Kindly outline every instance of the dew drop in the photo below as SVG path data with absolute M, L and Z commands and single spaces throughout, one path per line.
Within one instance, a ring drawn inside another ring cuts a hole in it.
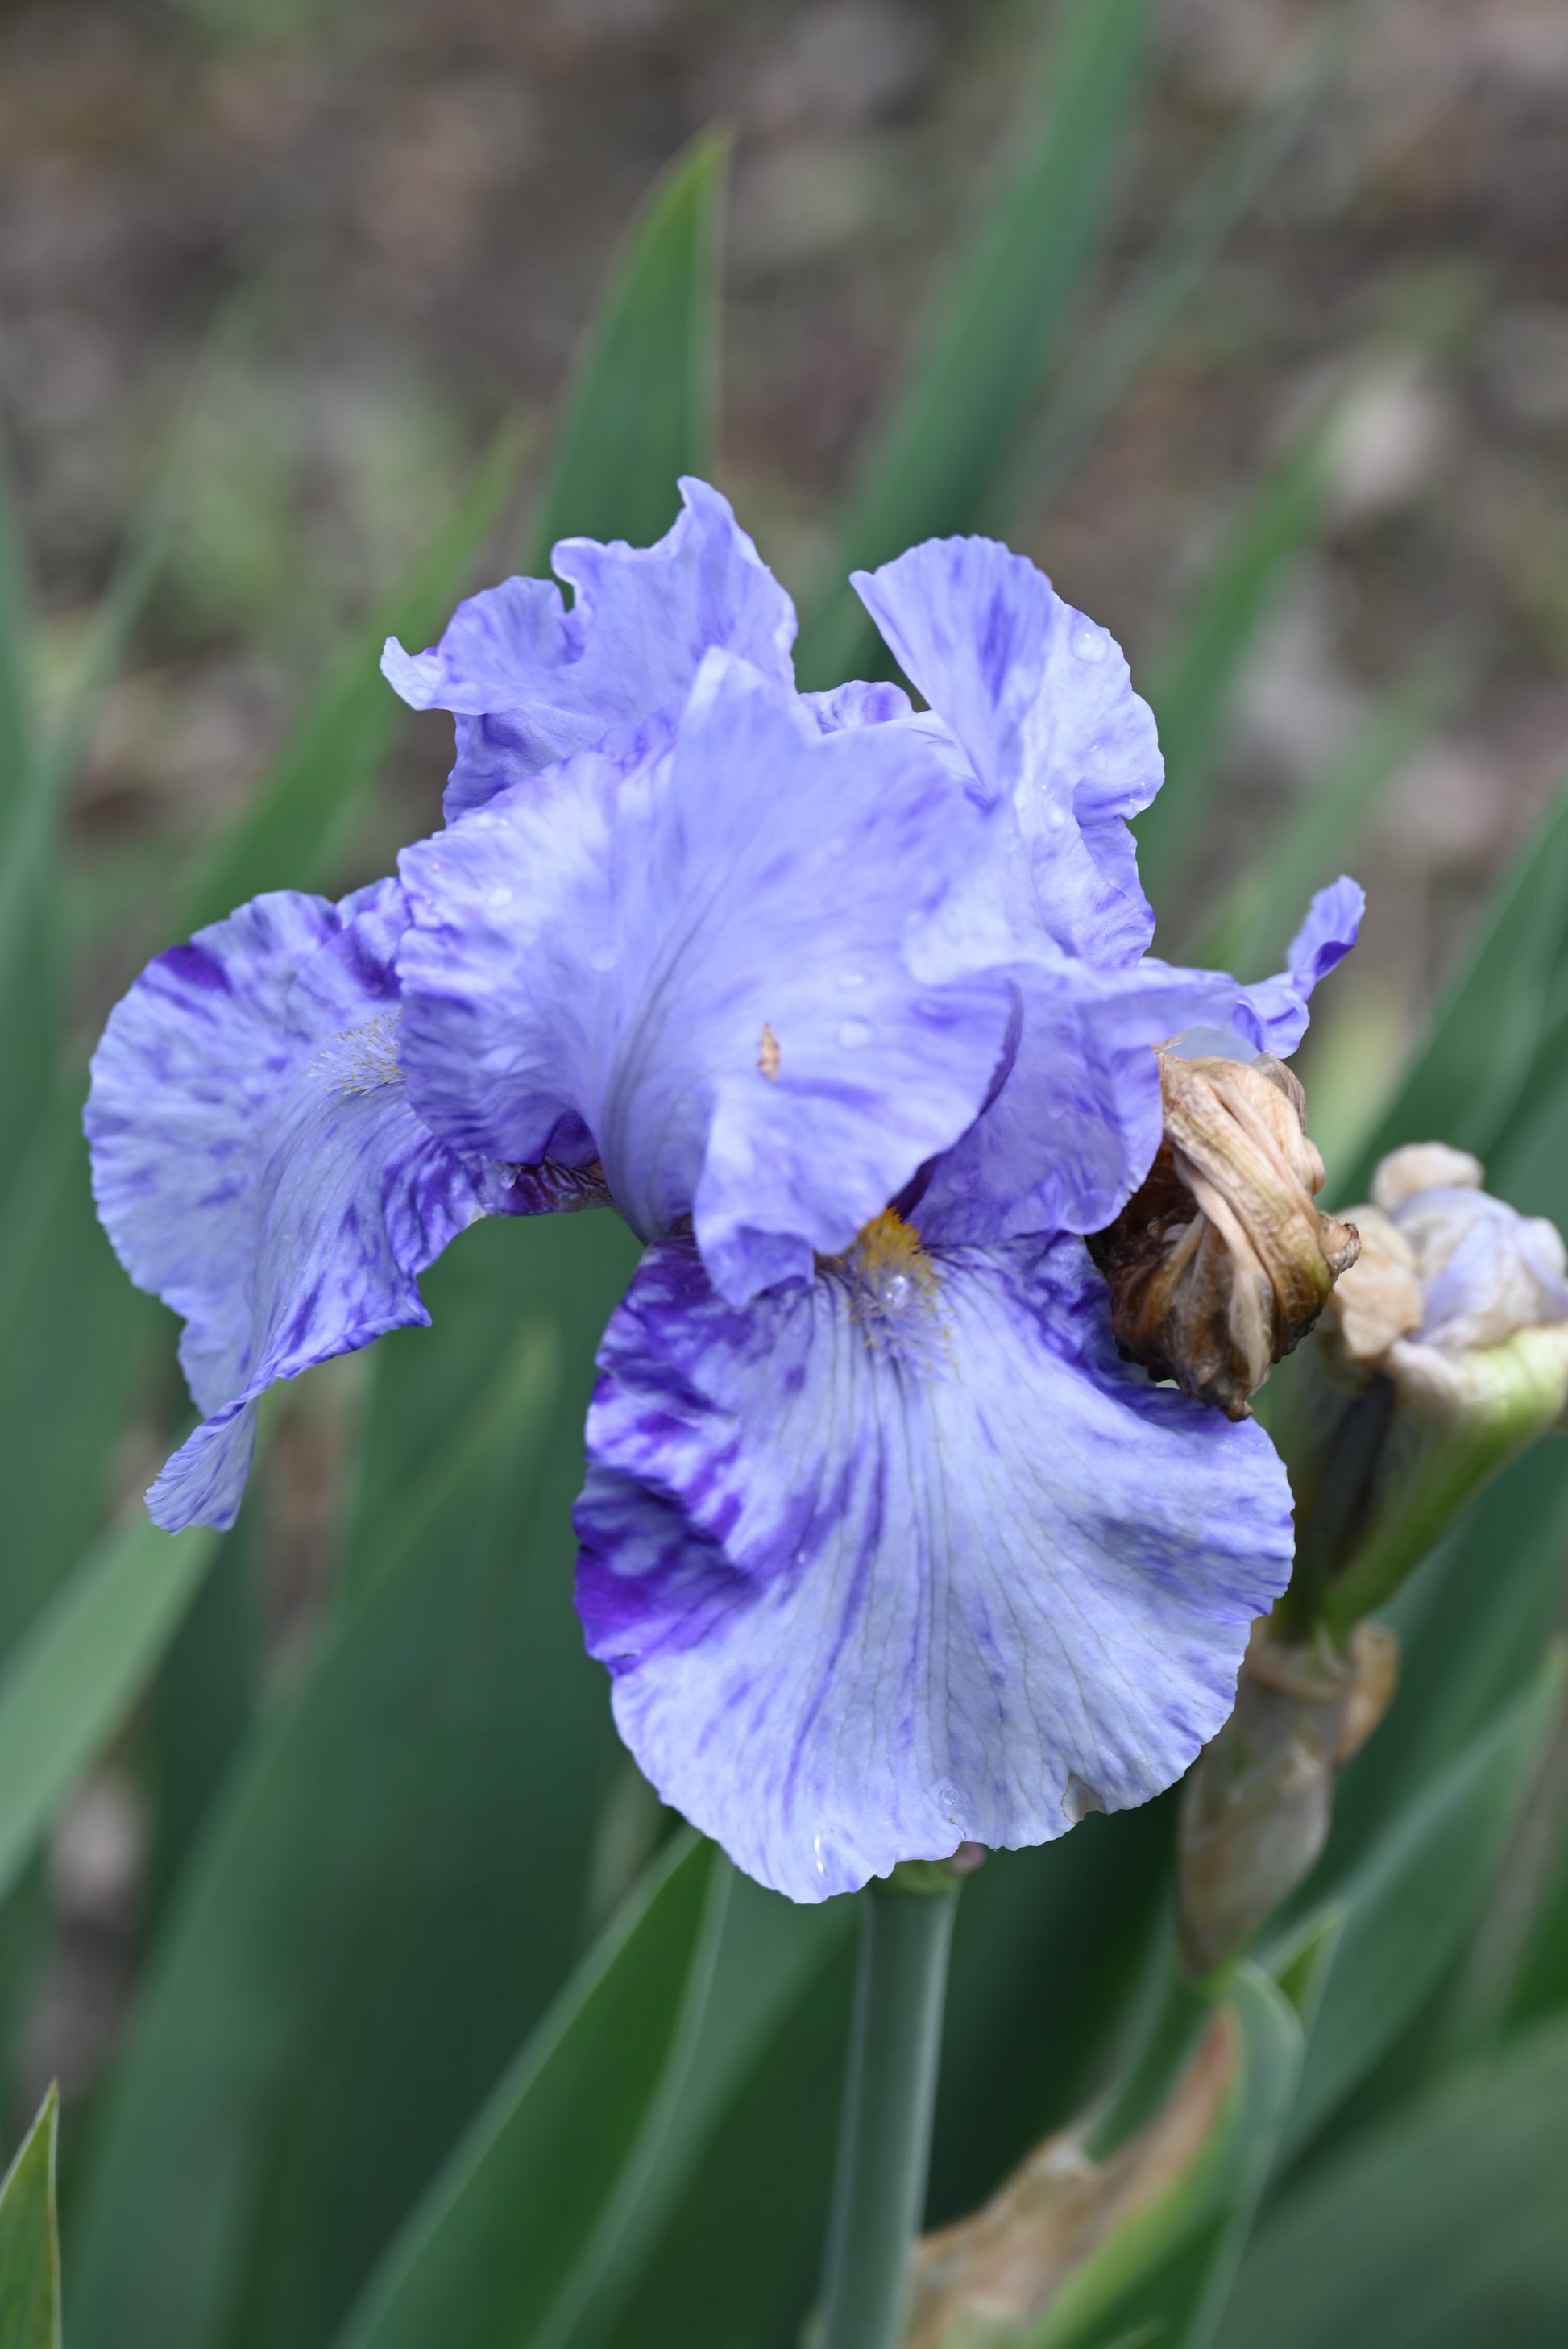
M 588 956 L 589 966 L 597 973 L 605 974 L 614 968 L 616 958 L 615 951 L 613 946 L 606 944 L 593 949 Z
M 1106 657 L 1108 640 L 1103 631 L 1086 620 L 1076 630 L 1071 639 L 1072 648 L 1079 658 L 1088 663 L 1099 663 Z
M 957 1824 L 956 1813 L 960 1799 L 958 1789 L 950 1781 L 939 1782 L 936 1791 L 937 1799 L 946 1816 L 954 1824 Z
M 1103 1797 L 1075 1772 L 1069 1772 L 1063 1799 L 1063 1811 L 1069 1823 L 1076 1824 L 1090 1813 L 1104 1813 L 1106 1806 Z
M 852 1018 L 843 1021 L 837 1030 L 837 1040 L 840 1046 L 847 1050 L 861 1049 L 872 1041 L 873 1031 L 870 1023 L 859 1018 Z

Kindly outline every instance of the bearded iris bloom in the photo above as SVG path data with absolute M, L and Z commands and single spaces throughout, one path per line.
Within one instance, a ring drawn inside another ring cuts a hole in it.
M 1287 1053 L 1301 1038 L 1310 988 L 1353 940 L 1360 895 L 1348 882 L 1321 895 L 1281 977 L 1256 987 L 1157 962 L 1127 823 L 1160 785 L 1155 730 L 1115 645 L 1026 563 L 983 539 L 931 543 L 856 584 L 926 709 L 890 685 L 795 693 L 792 608 L 715 492 L 688 482 L 682 518 L 653 549 L 566 542 L 553 560 L 576 595 L 517 579 L 461 606 L 439 647 L 384 662 L 405 698 L 459 718 L 446 830 L 404 853 L 399 875 L 342 903 L 275 893 L 151 964 L 108 1022 L 88 1114 L 100 1213 L 130 1273 L 186 1317 L 183 1364 L 205 1419 L 151 1492 L 160 1523 L 229 1522 L 243 1488 L 257 1398 L 273 1381 L 424 1316 L 417 1275 L 476 1216 L 611 1202 L 647 1246 L 602 1347 L 579 1525 L 578 1606 L 628 1744 L 660 1793 L 764 1882 L 810 1901 L 966 1840 L 1016 1846 L 1057 1836 L 1086 1809 L 1140 1804 L 1176 1777 L 1229 1712 L 1249 1624 L 1284 1588 L 1292 1555 L 1288 1487 L 1266 1436 L 1168 1390 L 1117 1357 L 1105 1288 L 1084 1247 L 1143 1180 L 1161 1138 L 1157 1045 Z

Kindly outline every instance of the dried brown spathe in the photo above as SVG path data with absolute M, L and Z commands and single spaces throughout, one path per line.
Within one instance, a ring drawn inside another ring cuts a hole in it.
M 913 2306 L 903 2349 L 1011 2349 L 1022 2339 L 1035 2337 L 1089 2259 L 1111 2237 L 1177 2191 L 1197 2168 L 1241 2074 L 1244 2048 L 1233 2009 L 1220 2005 L 1172 2094 L 1144 2126 L 1103 2160 L 1088 2152 L 1083 2123 L 1039 2144 L 981 2210 L 921 2240 L 915 2252 Z
M 1111 1290 L 1113 1330 L 1122 1354 L 1235 1420 L 1248 1415 L 1248 1399 L 1276 1362 L 1311 1330 L 1338 1275 L 1357 1260 L 1357 1229 L 1319 1212 L 1314 1200 L 1325 1179 L 1322 1159 L 1305 1133 L 1304 1093 L 1292 1071 L 1268 1055 L 1248 1063 L 1212 1058 L 1184 1060 L 1161 1053 L 1164 1139 L 1150 1174 L 1114 1223 L 1088 1244 Z

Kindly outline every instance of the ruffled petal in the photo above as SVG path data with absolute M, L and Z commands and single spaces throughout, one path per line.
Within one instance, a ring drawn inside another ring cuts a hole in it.
M 1112 1220 L 1147 1174 L 1161 1141 L 1162 1112 L 1156 1048 L 1193 1023 L 1225 1019 L 1234 999 L 1234 984 L 1220 975 L 1178 969 L 1151 959 L 1121 972 L 1107 972 L 1059 957 L 1014 968 L 1020 1015 L 1014 1057 L 995 1096 L 960 1141 L 932 1165 L 910 1207 L 926 1237 L 941 1243 L 982 1243 L 1026 1234 L 1099 1231 Z
M 1043 951 L 1011 972 L 1020 1006 L 1016 1035 L 1006 1076 L 969 1131 L 926 1171 L 908 1203 L 927 1237 L 936 1241 L 977 1243 L 1044 1231 L 1095 1232 L 1109 1224 L 1148 1174 L 1161 1138 L 1161 1089 L 1153 1048 L 1165 1045 L 1185 1055 L 1249 1057 L 1261 1050 L 1286 1056 L 1302 1040 L 1314 986 L 1354 944 L 1363 898 L 1357 884 L 1344 879 L 1318 895 L 1290 948 L 1291 968 L 1274 978 L 1246 987 L 1223 973 L 1170 966 L 1152 957 L 1123 970 L 1106 970 Z
M 987 853 L 989 818 L 953 785 L 919 730 L 880 724 L 823 735 L 741 663 L 710 654 L 673 750 L 627 776 L 600 753 L 583 754 L 405 854 L 402 868 L 415 925 L 401 951 L 405 1065 L 419 1114 L 455 1148 L 518 1161 L 566 1154 L 561 1136 L 568 1121 L 634 1229 L 652 1239 L 690 1215 L 714 1279 L 738 1301 L 843 1247 L 932 1154 L 957 1137 L 985 1098 L 1006 1029 L 1012 999 L 971 873 Z
M 827 691 L 804 693 L 799 698 L 800 705 L 823 734 L 866 726 L 909 720 L 913 715 L 912 703 L 903 688 L 890 682 L 852 681 Z
M 781 688 L 792 687 L 793 606 L 738 524 L 727 500 L 700 481 L 682 481 L 683 512 L 664 538 L 646 549 L 576 538 L 561 541 L 552 552 L 552 568 L 575 592 L 570 612 L 552 583 L 515 577 L 461 604 L 438 647 L 415 656 L 389 638 L 381 667 L 395 688 L 416 709 L 442 708 L 458 713 L 459 752 L 445 798 L 448 820 L 486 802 L 503 788 L 683 703 L 707 650 L 728 647 Z
M 1022 834 L 1027 885 L 1016 906 L 1022 928 L 1040 926 L 1058 945 L 1099 965 L 1117 966 L 1136 959 L 1152 937 L 1153 917 L 1137 878 L 1135 846 L 1126 820 L 1150 803 L 1163 772 L 1152 713 L 1132 690 L 1126 661 L 1109 634 L 1063 601 L 1035 565 L 987 538 L 928 541 L 872 574 L 854 573 L 852 582 L 905 672 L 956 738 L 983 788 L 1010 804 Z
M 337 905 L 288 891 L 263 895 L 150 964 L 113 1013 L 95 1058 L 86 1119 L 99 1215 L 129 1274 L 186 1319 L 181 1360 L 204 1423 L 168 1464 L 149 1498 L 155 1519 L 166 1527 L 232 1522 L 251 1460 L 256 1399 L 269 1384 L 403 1325 L 428 1320 L 414 1278 L 476 1216 L 510 1204 L 511 1171 L 460 1158 L 429 1133 L 409 1109 L 401 1074 L 394 953 L 407 918 L 397 885 L 387 881 Z
M 1365 907 L 1365 892 L 1355 880 L 1343 876 L 1314 895 L 1306 917 L 1287 949 L 1287 968 L 1271 978 L 1239 989 L 1233 1022 L 1238 1033 L 1256 1050 L 1285 1057 L 1298 1047 L 1308 1023 L 1308 1001 L 1316 983 L 1337 965 L 1355 945 Z
M 579 1507 L 579 1605 L 591 1651 L 610 1667 L 621 1733 L 660 1793 L 760 1880 L 804 1902 L 852 1889 L 905 1858 L 945 1856 L 965 1839 L 1009 1847 L 1057 1837 L 1087 1808 L 1140 1805 L 1175 1779 L 1229 1713 L 1250 1623 L 1284 1587 L 1293 1546 L 1284 1470 L 1256 1423 L 1233 1424 L 1118 1361 L 1102 1286 L 1075 1238 L 913 1256 L 872 1236 L 858 1257 L 735 1311 L 716 1296 L 689 1242 L 651 1250 L 607 1332 L 589 1426 L 590 1475 Z

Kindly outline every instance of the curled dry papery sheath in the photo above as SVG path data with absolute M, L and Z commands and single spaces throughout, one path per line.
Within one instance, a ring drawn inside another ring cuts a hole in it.
M 1052 2333 L 1051 2317 L 1068 2299 L 1080 2272 L 1108 2240 L 1155 2215 L 1202 2164 L 1241 2080 L 1245 2050 L 1234 2012 L 1222 2006 L 1215 2011 L 1175 2090 L 1150 2119 L 1106 2158 L 1088 2150 L 1086 2122 L 1063 2129 L 1035 2148 L 980 2210 L 922 2240 L 914 2261 L 913 2304 L 904 2349 L 1016 2349 L 1020 2342 L 1084 2337 L 1070 2317 L 1061 2334 Z
M 1264 1431 L 1157 1384 L 1117 1355 L 1107 1291 L 1085 1248 L 1147 1177 L 1162 1139 L 1160 1043 L 1202 1033 L 1207 1051 L 1289 1053 L 1302 1038 L 1311 990 L 1354 941 L 1362 894 L 1348 879 L 1318 895 L 1278 977 L 1256 984 L 1158 960 L 1128 823 L 1161 784 L 1156 730 L 1115 644 L 1026 562 L 983 538 L 930 542 L 854 583 L 925 709 L 886 683 L 796 690 L 792 607 L 721 496 L 687 481 L 681 517 L 655 547 L 564 541 L 553 583 L 516 578 L 468 601 L 432 649 L 387 648 L 384 667 L 405 698 L 457 716 L 445 825 L 403 853 L 397 874 L 335 905 L 293 891 L 265 895 L 150 966 L 108 1023 L 87 1116 L 99 1212 L 129 1270 L 183 1316 L 182 1362 L 203 1418 L 150 1495 L 160 1524 L 230 1523 L 241 1501 L 260 1397 L 273 1382 L 425 1317 L 418 1277 L 475 1219 L 606 1204 L 646 1245 L 602 1343 L 578 1509 L 577 1606 L 626 1742 L 660 1793 L 764 1883 L 812 1901 L 964 1844 L 1034 1844 L 1171 1784 L 1230 1710 L 1250 1623 L 1284 1587 L 1293 1540 L 1285 1476 Z
M 1238 1420 L 1275 1361 L 1291 1352 L 1313 1327 L 1337 1278 L 1357 1260 L 1357 1228 L 1321 1213 L 1314 1203 L 1325 1179 L 1322 1159 L 1306 1133 L 1305 1095 L 1293 1071 L 1270 1054 L 1249 1062 L 1209 1057 L 1186 1060 L 1168 1051 L 1160 1054 L 1164 1138 L 1150 1174 L 1110 1227 L 1089 1238 L 1090 1251 L 1110 1286 L 1112 1330 L 1123 1355 Z

